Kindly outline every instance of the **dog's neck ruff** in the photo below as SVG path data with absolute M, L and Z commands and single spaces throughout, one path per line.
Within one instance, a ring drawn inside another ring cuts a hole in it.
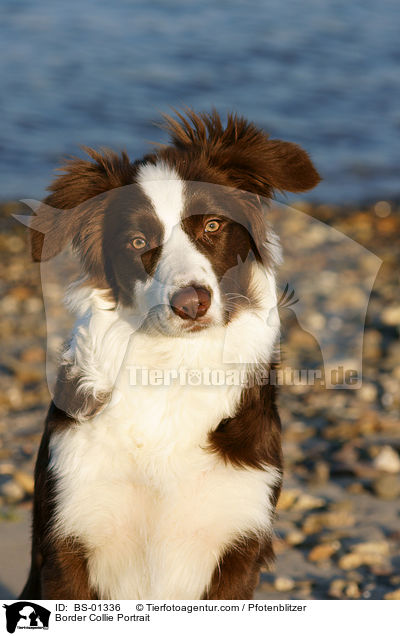
M 271 361 L 279 331 L 274 273 L 266 271 L 255 263 L 252 283 L 263 302 L 257 308 L 243 310 L 226 325 L 218 325 L 193 334 L 176 337 L 160 334 L 148 333 L 140 327 L 142 318 L 127 308 L 115 307 L 102 290 L 92 289 L 85 285 L 75 285 L 70 288 L 67 297 L 67 305 L 76 313 L 77 317 L 70 343 L 63 356 L 63 364 L 69 367 L 71 375 L 78 378 L 79 390 L 84 397 L 87 393 L 94 397 L 111 394 L 123 381 L 122 376 L 132 373 L 132 368 L 138 367 L 149 370 L 163 369 L 178 372 L 182 369 L 201 371 L 206 368 L 226 370 L 231 369 L 245 374 L 255 369 L 255 365 L 264 365 Z

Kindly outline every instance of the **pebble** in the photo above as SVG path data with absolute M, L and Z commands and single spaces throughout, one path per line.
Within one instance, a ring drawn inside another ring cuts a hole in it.
M 9 314 L 13 314 L 17 312 L 18 310 L 18 300 L 10 295 L 9 295 L 4 297 L 2 301 L 0 302 L 0 306 L 2 313 Z
M 393 500 L 397 498 L 400 494 L 400 480 L 398 475 L 387 473 L 381 475 L 375 479 L 372 486 L 375 493 L 379 498 L 387 500 Z
M 351 570 L 356 569 L 362 565 L 365 565 L 377 568 L 384 568 L 384 572 L 390 573 L 390 569 L 387 568 L 387 558 L 389 555 L 389 547 L 387 543 L 383 541 L 381 542 L 365 542 L 357 544 L 353 547 L 351 552 L 342 556 L 339 560 L 339 567 L 345 570 Z
M 310 223 L 307 231 L 303 236 L 305 244 L 308 248 L 313 248 L 318 246 L 326 242 L 330 237 L 330 232 L 329 227 L 321 224 L 315 223 Z
M 323 498 L 316 497 L 305 493 L 300 495 L 293 505 L 293 509 L 296 510 L 304 511 L 319 508 L 324 506 L 326 502 Z
M 15 469 L 14 465 L 12 463 L 2 462 L 4 463 L 0 464 L 0 475 L 12 475 Z
M 371 541 L 369 542 L 363 542 L 357 544 L 352 548 L 354 552 L 364 555 L 369 554 L 375 554 L 383 556 L 389 556 L 389 544 L 385 541 Z
M 23 250 L 25 247 L 25 241 L 21 238 L 17 236 L 10 236 L 7 242 L 7 247 L 9 251 L 16 254 Z
M 279 510 L 287 510 L 293 506 L 300 492 L 298 489 L 294 490 L 284 489 L 281 493 L 278 501 L 277 508 Z
M 384 562 L 380 563 L 367 563 L 369 566 L 370 571 L 374 576 L 378 577 L 388 577 L 392 574 L 393 570 L 392 566 L 391 566 L 390 562 Z
M 316 432 L 315 429 L 301 421 L 296 421 L 291 423 L 290 427 L 287 431 L 286 436 L 286 440 L 290 441 L 299 442 L 314 437 Z
M 344 589 L 347 583 L 347 581 L 343 579 L 334 579 L 331 583 L 329 589 L 329 594 L 331 597 L 338 598 L 338 599 L 342 597 Z
M 286 535 L 286 541 L 289 545 L 294 546 L 302 544 L 306 539 L 306 535 L 302 532 L 296 529 L 291 531 Z
M 355 519 L 352 514 L 345 510 L 341 511 L 338 511 L 309 515 L 305 520 L 302 527 L 303 532 L 308 535 L 316 533 L 327 528 L 336 528 L 353 526 L 355 523 Z
M 384 392 L 381 398 L 382 407 L 390 409 L 389 408 L 393 405 L 394 399 L 394 398 L 393 394 L 389 392 Z
M 345 306 L 346 309 L 351 308 L 357 308 L 361 307 L 365 305 L 366 299 L 365 291 L 359 286 L 350 286 L 347 281 L 343 286 L 344 287 L 338 289 L 334 301 L 336 303 L 340 306 Z
M 287 550 L 288 546 L 287 542 L 277 537 L 275 537 L 273 541 L 273 548 L 276 555 L 281 554 Z
M 358 495 L 362 494 L 366 494 L 366 492 L 367 492 L 363 486 L 360 482 L 355 482 L 350 484 L 349 484 L 346 489 L 350 494 Z
M 348 570 L 355 569 L 359 567 L 363 564 L 363 556 L 359 554 L 353 552 L 342 556 L 339 560 L 338 564 L 341 569 Z
M 382 311 L 381 319 L 384 324 L 390 326 L 400 326 L 400 304 L 391 306 L 387 307 Z
M 10 296 L 11 296 L 17 300 L 24 300 L 30 297 L 32 293 L 32 292 L 29 288 L 25 286 L 20 285 L 12 288 L 10 292 Z
M 354 581 L 350 581 L 346 586 L 344 590 L 345 594 L 348 598 L 355 599 L 357 599 L 361 597 L 361 593 L 358 584 Z
M 325 484 L 329 481 L 330 475 L 330 468 L 329 464 L 325 461 L 320 461 L 316 462 L 313 472 L 310 478 L 310 482 L 315 485 L 321 486 Z
M 393 591 L 385 594 L 384 597 L 385 600 L 400 600 L 400 588 L 398 589 Z
M 307 316 L 307 325 L 310 330 L 315 330 L 318 332 L 324 329 L 324 328 L 326 324 L 326 318 L 321 314 L 317 312 L 314 312 Z
M 25 309 L 27 313 L 32 314 L 38 313 L 42 311 L 43 307 L 43 302 L 39 299 L 34 297 L 32 298 L 28 298 L 25 302 Z
M 370 435 L 380 430 L 380 418 L 375 410 L 370 409 L 361 416 L 357 422 L 356 432 L 355 430 L 356 435 L 360 434 L 364 436 Z
M 340 549 L 340 544 L 337 540 L 333 542 L 324 544 L 317 545 L 309 552 L 308 559 L 312 562 L 319 562 L 330 559 L 331 556 Z
M 363 382 L 363 383 L 359 390 L 359 394 L 361 399 L 367 402 L 375 402 L 377 398 L 378 394 L 378 390 L 376 385 L 374 384 L 367 383 Z
M 373 464 L 376 469 L 388 472 L 389 473 L 396 473 L 400 472 L 400 459 L 398 454 L 392 447 L 387 445 L 382 448 L 379 453 L 375 458 Z
M 34 491 L 34 480 L 32 475 L 21 471 L 15 471 L 14 476 L 15 482 L 23 489 L 26 494 L 32 495 Z
M 300 349 L 312 349 L 313 345 L 315 348 L 315 340 L 313 335 L 306 331 L 299 328 L 295 329 L 291 329 L 289 337 L 290 338 L 289 345 L 292 350 L 297 348 Z
M 23 384 L 31 384 L 38 383 L 42 380 L 43 376 L 43 369 L 38 369 L 28 364 L 21 363 L 18 367 L 16 371 L 16 378 Z
M 45 349 L 42 347 L 34 346 L 26 349 L 22 352 L 21 357 L 21 361 L 25 362 L 29 364 L 36 363 L 40 363 L 45 360 Z
M 280 592 L 286 592 L 291 591 L 295 587 L 295 583 L 294 580 L 288 577 L 277 577 L 275 580 L 274 585 L 276 590 Z
M 373 329 L 369 329 L 364 333 L 363 342 L 363 356 L 365 360 L 375 360 L 381 356 L 382 350 L 381 348 L 382 344 L 382 334 L 378 331 Z
M 313 583 L 309 581 L 297 581 L 296 584 L 296 589 L 298 597 L 298 598 L 303 599 L 309 599 L 313 598 L 312 595 L 312 587 Z
M 20 501 L 24 498 L 25 494 L 24 490 L 16 481 L 10 480 L 3 484 L 1 488 L 1 493 L 5 500 L 9 503 L 16 503 Z
M 391 212 L 391 206 L 390 202 L 384 201 L 378 201 L 374 206 L 374 210 L 376 215 L 381 218 L 385 218 L 389 216 Z
M 16 386 L 12 386 L 7 392 L 6 398 L 7 402 L 11 408 L 16 410 L 22 408 L 24 404 L 24 395 L 20 388 Z

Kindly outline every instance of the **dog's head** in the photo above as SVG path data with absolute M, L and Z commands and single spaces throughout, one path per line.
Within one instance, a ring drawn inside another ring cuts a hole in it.
M 70 241 L 80 257 L 89 285 L 107 291 L 115 304 L 125 307 L 142 316 L 145 325 L 171 335 L 198 332 L 208 327 L 226 323 L 245 306 L 257 306 L 259 289 L 253 275 L 257 266 L 272 267 L 274 258 L 274 235 L 268 232 L 261 198 L 272 196 L 275 190 L 302 191 L 317 185 L 319 177 L 306 152 L 295 144 L 271 139 L 253 125 L 236 116 L 230 116 L 224 128 L 217 114 L 199 116 L 188 110 L 185 118 L 179 114 L 176 120 L 166 116 L 166 125 L 171 135 L 171 145 L 162 147 L 139 161 L 131 162 L 124 153 L 120 156 L 108 151 L 102 154 L 88 149 L 92 161 L 71 159 L 63 167 L 63 174 L 50 186 L 51 194 L 36 212 L 31 231 L 34 260 L 48 260 L 59 252 Z

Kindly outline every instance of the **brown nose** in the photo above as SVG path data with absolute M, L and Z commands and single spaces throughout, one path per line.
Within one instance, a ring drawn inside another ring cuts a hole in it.
M 195 320 L 205 315 L 209 308 L 211 303 L 211 295 L 209 291 L 204 288 L 191 286 L 180 289 L 174 293 L 170 301 L 171 308 L 179 317 L 185 320 L 190 319 Z

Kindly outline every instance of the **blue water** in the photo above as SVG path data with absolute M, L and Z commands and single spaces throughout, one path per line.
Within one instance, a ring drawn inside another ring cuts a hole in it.
M 397 0 L 341 0 L 160 0 L 152 2 L 128 0 L 72 0 L 62 3 L 51 0 L 2 0 L 0 4 L 0 87 L 0 198 L 41 197 L 61 156 L 77 152 L 80 144 L 126 148 L 133 158 L 148 150 L 148 141 L 163 141 L 166 135 L 150 125 L 163 111 L 186 104 L 201 110 L 215 106 L 223 113 L 234 109 L 263 127 L 273 136 L 295 141 L 307 147 L 325 180 L 311 195 L 317 200 L 341 203 L 352 203 L 366 200 L 399 198 L 400 134 L 400 6 Z

